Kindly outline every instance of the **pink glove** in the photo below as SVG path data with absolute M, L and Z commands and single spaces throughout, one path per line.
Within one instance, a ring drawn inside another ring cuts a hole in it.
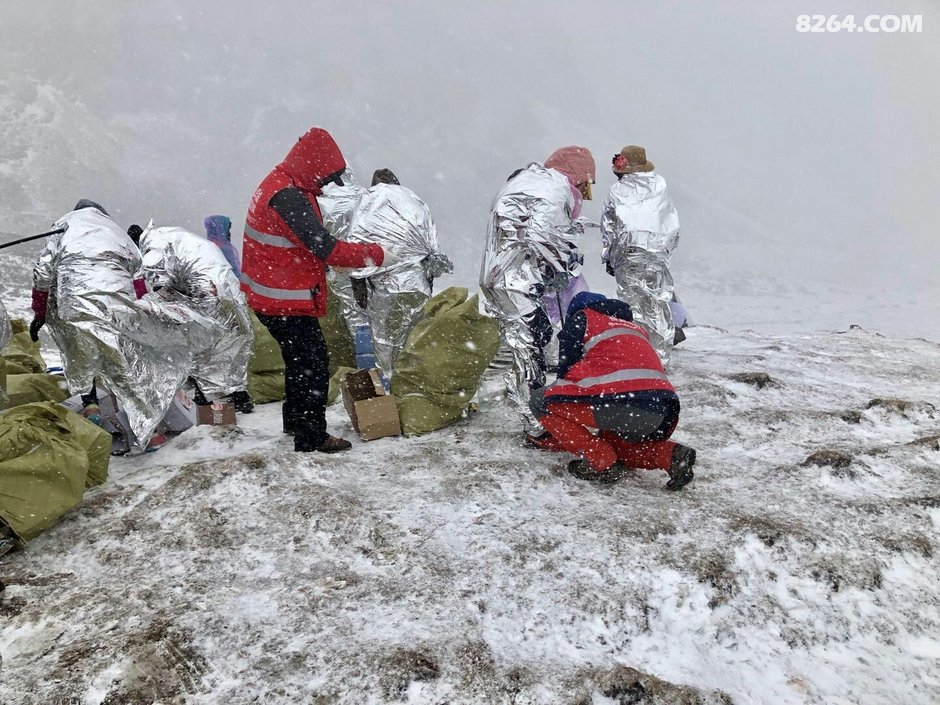
M 144 295 L 148 293 L 147 285 L 145 280 L 141 278 L 142 279 L 135 279 L 133 282 L 135 292 L 137 299 L 141 299 Z

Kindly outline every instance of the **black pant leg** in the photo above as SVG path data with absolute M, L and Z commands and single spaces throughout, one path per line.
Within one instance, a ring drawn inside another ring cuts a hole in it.
M 286 396 L 283 408 L 284 426 L 293 426 L 309 445 L 320 446 L 327 438 L 325 414 L 329 379 L 327 346 L 317 319 L 309 316 L 259 316 L 259 320 L 266 326 L 280 346 L 285 365 L 285 388 Z
M 96 383 L 97 382 L 93 381 L 91 389 L 87 394 L 82 394 L 81 399 L 83 407 L 86 407 L 92 405 L 98 405 L 98 399 L 97 392 Z

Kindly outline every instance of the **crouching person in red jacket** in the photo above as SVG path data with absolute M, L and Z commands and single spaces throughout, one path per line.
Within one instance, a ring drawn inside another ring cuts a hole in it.
M 547 433 L 531 440 L 537 446 L 554 450 L 566 450 L 581 457 L 568 464 L 569 472 L 581 479 L 615 482 L 626 468 L 661 469 L 668 473 L 667 489 L 678 490 L 692 480 L 696 454 L 693 449 L 668 440 L 677 425 L 680 407 L 679 400 L 644 329 L 632 321 L 632 313 L 628 303 L 583 291 L 572 300 L 559 339 L 559 365 L 557 382 L 532 393 L 531 408 Z
M 324 228 L 317 198 L 323 185 L 332 182 L 342 184 L 341 175 L 347 164 L 329 132 L 313 127 L 298 140 L 287 156 L 261 183 L 252 198 L 245 225 L 241 285 L 250 306 L 278 343 L 285 362 L 286 398 L 283 407 L 283 429 L 294 436 L 295 451 L 317 451 L 328 453 L 350 449 L 350 442 L 327 434 L 325 414 L 329 378 L 327 347 L 317 319 L 326 314 L 327 287 L 325 277 L 327 265 L 343 268 L 382 266 L 384 252 L 378 244 L 354 244 L 338 241 Z

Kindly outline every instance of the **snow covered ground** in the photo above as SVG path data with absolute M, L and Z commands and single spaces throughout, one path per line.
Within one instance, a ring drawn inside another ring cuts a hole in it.
M 352 452 L 336 456 L 294 454 L 279 426 L 279 405 L 264 406 L 232 429 L 198 427 L 155 454 L 114 460 L 110 478 L 52 530 L 3 563 L 0 702 L 104 705 L 151 703 L 723 703 L 928 704 L 940 701 L 940 409 L 940 345 L 922 340 L 886 338 L 866 331 L 774 337 L 701 326 L 676 351 L 672 375 L 684 401 L 677 437 L 700 451 L 696 480 L 679 494 L 665 491 L 663 473 L 634 472 L 610 488 L 580 482 L 564 473 L 566 457 L 524 447 L 512 411 L 498 403 L 453 427 L 421 438 L 356 442 Z M 333 431 L 356 440 L 340 405 L 328 412 Z

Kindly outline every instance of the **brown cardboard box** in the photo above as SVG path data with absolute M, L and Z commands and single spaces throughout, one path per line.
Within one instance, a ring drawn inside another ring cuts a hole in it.
M 235 409 L 233 403 L 216 401 L 206 405 L 196 405 L 196 425 L 237 425 Z
M 341 389 L 344 405 L 355 429 L 363 440 L 367 441 L 389 436 L 400 435 L 401 429 L 395 397 L 386 394 L 377 369 L 368 369 L 346 374 L 341 383 Z

